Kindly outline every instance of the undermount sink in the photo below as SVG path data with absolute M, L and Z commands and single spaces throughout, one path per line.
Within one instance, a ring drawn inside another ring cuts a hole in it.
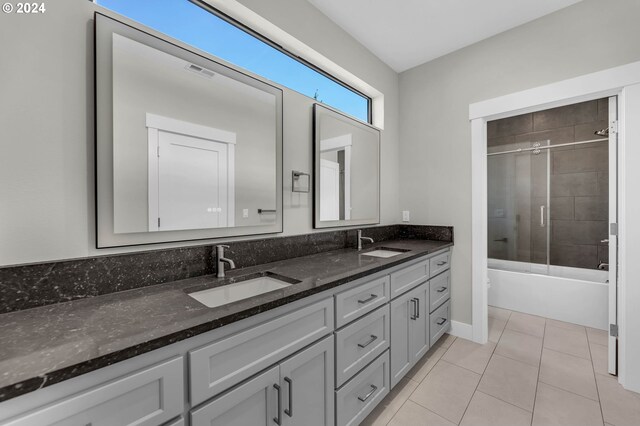
M 242 277 L 236 278 L 236 282 L 209 289 L 188 293 L 188 295 L 206 306 L 210 308 L 218 307 L 266 293 L 288 287 L 299 281 L 281 277 L 292 282 L 287 282 L 280 279 L 276 278 L 277 274 L 260 274 L 257 276 L 253 275 L 246 277 Z
M 383 258 L 388 258 L 396 256 L 404 253 L 410 250 L 381 247 L 365 253 L 361 253 L 362 255 Z

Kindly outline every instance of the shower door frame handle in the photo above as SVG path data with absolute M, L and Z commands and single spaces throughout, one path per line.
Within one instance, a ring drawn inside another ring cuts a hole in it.
M 544 218 L 545 210 L 545 205 L 541 205 L 540 208 L 540 225 L 541 227 L 545 227 L 545 222 Z

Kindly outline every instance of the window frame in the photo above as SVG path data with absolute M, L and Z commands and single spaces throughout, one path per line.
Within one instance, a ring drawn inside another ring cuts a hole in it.
M 312 63 L 301 57 L 289 51 L 280 45 L 251 28 L 230 16 L 224 13 L 207 3 L 201 0 L 187 0 L 195 5 L 225 21 L 248 34 L 252 36 L 309 68 L 363 98 L 367 101 L 367 123 L 372 125 L 372 98 L 348 85 Z M 343 113 L 358 120 L 358 118 L 352 116 L 344 111 L 332 106 L 332 108 L 340 110 Z M 285 84 L 283 86 L 288 88 Z
M 219 10 L 202 0 L 187 0 L 191 3 L 205 11 L 225 21 L 231 25 L 264 43 L 314 71 L 366 100 L 367 104 L 367 124 L 373 125 L 373 99 L 360 91 L 345 83 L 316 65 L 297 55 L 289 51 L 279 44 L 239 21 Z M 355 119 L 361 121 L 360 119 L 336 107 L 326 104 Z M 286 85 L 279 82 L 275 82 L 279 85 L 293 91 L 300 93 L 296 90 L 290 88 Z M 100 0 L 91 0 L 94 4 L 104 7 L 100 4 Z M 250 70 L 254 74 L 266 78 L 260 74 Z M 214 53 L 207 52 L 215 57 Z M 302 93 L 302 95 L 311 97 Z M 237 67 L 244 69 L 242 66 Z M 226 59 L 220 58 L 226 61 Z

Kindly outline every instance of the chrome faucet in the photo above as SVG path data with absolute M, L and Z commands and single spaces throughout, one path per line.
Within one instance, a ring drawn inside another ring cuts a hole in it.
M 366 240 L 372 243 L 375 241 L 372 238 L 368 237 L 363 237 L 362 234 L 362 230 L 357 230 L 357 250 L 362 250 L 363 246 L 361 241 Z
M 224 249 L 230 247 L 226 245 L 216 245 L 217 269 L 217 278 L 225 278 L 225 263 L 228 264 L 230 269 L 235 269 L 235 264 L 233 260 L 224 257 Z

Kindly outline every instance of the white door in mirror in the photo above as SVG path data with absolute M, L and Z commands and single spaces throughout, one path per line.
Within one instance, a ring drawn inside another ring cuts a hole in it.
M 326 221 L 340 220 L 340 168 L 339 163 L 321 158 L 320 167 L 320 177 L 321 181 L 320 186 L 320 196 L 321 200 L 320 213 L 321 220 Z
M 215 228 L 227 226 L 228 213 L 227 196 L 227 170 L 228 158 L 227 144 L 205 139 L 169 132 L 159 131 L 158 180 L 158 216 L 160 220 L 158 226 L 159 231 Z

